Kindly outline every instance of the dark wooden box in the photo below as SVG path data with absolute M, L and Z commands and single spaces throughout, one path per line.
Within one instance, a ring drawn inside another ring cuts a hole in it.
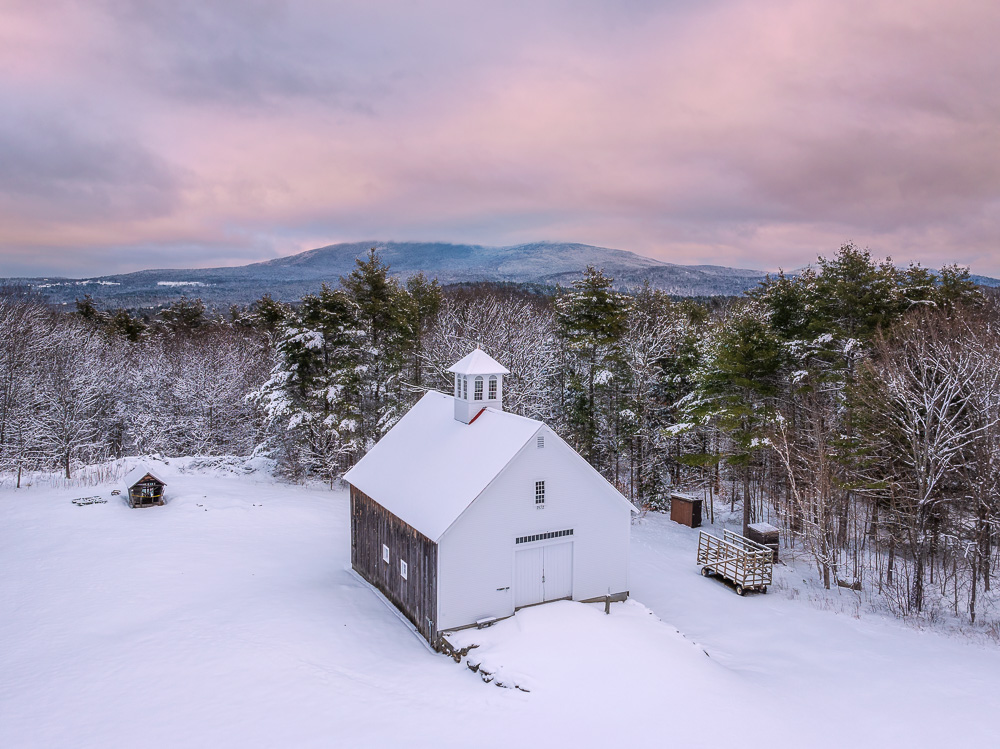
M 772 549 L 774 562 L 779 561 L 779 543 L 780 529 L 768 523 L 755 523 L 748 525 L 747 530 L 746 537 L 755 542 L 766 546 Z
M 676 493 L 671 493 L 671 520 L 692 528 L 700 527 L 702 523 L 702 504 L 703 500 L 686 494 Z

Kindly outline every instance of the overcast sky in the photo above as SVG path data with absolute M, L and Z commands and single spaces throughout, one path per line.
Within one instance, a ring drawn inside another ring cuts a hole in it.
M 969 264 L 975 272 L 1000 275 L 1000 7 L 996 0 L 827 0 L 707 0 L 574 2 L 326 2 L 62 0 L 0 0 L 0 275 L 93 275 L 146 268 L 243 264 L 344 240 L 427 240 L 504 244 L 542 240 L 583 242 L 634 251 L 665 260 L 771 269 L 798 267 L 851 241 L 901 262 Z

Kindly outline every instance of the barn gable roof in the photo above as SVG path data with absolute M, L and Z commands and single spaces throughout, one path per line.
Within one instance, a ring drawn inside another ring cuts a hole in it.
M 431 540 L 438 541 L 447 529 L 506 466 L 542 426 L 541 422 L 487 407 L 469 425 L 454 419 L 454 398 L 431 390 L 344 476 L 345 480 Z
M 130 488 L 143 479 L 147 474 L 162 484 L 166 485 L 165 481 L 155 473 L 146 464 L 139 464 L 125 474 L 123 481 L 126 487 Z

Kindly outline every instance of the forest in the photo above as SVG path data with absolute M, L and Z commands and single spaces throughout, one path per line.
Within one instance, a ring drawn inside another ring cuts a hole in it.
M 1000 543 L 1000 305 L 960 267 L 902 268 L 849 244 L 797 275 L 776 274 L 741 298 L 676 299 L 648 286 L 624 290 L 592 266 L 568 288 L 545 289 L 489 284 L 443 286 L 421 274 L 400 282 L 373 249 L 350 274 L 289 305 L 265 296 L 250 306 L 218 311 L 188 297 L 156 310 L 105 309 L 86 296 L 69 312 L 24 287 L 0 286 L 0 476 L 18 487 L 39 471 L 58 471 L 68 479 L 82 467 L 133 455 L 268 456 L 289 481 L 319 479 L 333 485 L 427 389 L 452 390 L 447 368 L 478 345 L 511 371 L 504 388 L 504 409 L 547 422 L 641 510 L 664 509 L 672 491 L 696 492 L 710 499 L 705 509 L 742 514 L 744 524 L 764 519 L 780 527 L 788 543 L 810 559 L 823 586 L 859 590 L 874 604 L 901 616 L 928 617 L 950 614 L 974 623 L 990 616 Z

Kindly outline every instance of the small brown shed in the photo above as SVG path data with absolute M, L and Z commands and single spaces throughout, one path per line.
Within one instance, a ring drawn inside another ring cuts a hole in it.
M 127 473 L 124 479 L 129 506 L 133 508 L 157 505 L 163 505 L 163 494 L 166 483 L 160 478 L 147 466 L 140 464 Z
M 676 492 L 671 494 L 671 511 L 670 516 L 673 521 L 692 528 L 700 527 L 702 523 L 702 499 L 686 494 Z

